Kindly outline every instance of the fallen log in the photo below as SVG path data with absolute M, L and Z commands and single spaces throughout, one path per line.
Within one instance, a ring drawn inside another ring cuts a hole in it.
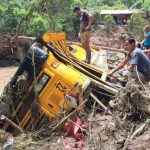
M 0 120 L 4 121 L 8 123 L 18 130 L 20 133 L 23 132 L 21 128 L 9 119 L 5 116 L 3 115 L 1 115 L 0 118 Z
M 110 47 L 98 46 L 94 45 L 91 47 L 95 48 L 94 47 L 96 48 L 97 46 L 97 48 L 106 50 L 113 51 L 121 53 L 128 53 L 122 49 L 119 49 Z
M 90 48 L 92 48 L 98 50 L 102 49 L 105 50 L 113 51 L 121 53 L 128 53 L 125 51 L 126 50 L 120 49 L 109 47 L 102 46 L 90 44 Z M 77 45 L 82 46 L 82 44 L 78 42 L 69 42 L 71 41 L 67 42 L 67 44 L 73 44 Z

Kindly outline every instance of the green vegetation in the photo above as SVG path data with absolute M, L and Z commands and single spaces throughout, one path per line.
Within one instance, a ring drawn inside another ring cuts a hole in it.
M 0 19 L 1 17 L 0 26 L 0 31 L 2 32 L 19 33 L 32 36 L 37 36 L 49 30 L 53 32 L 59 32 L 63 31 L 68 33 L 69 36 L 71 34 L 76 36 L 79 30 L 79 20 L 73 15 L 72 11 L 73 7 L 78 5 L 91 11 L 95 14 L 94 17 L 94 23 L 95 27 L 98 25 L 99 21 L 99 13 L 101 9 L 116 9 L 139 8 L 145 10 L 146 14 L 149 18 L 150 6 L 150 1 L 148 0 L 92 0 L 14 0 L 3 0 L 0 4 Z M 111 22 L 110 25 L 113 26 L 113 22 L 111 17 L 106 17 L 105 21 L 106 25 L 106 29 L 109 29 L 109 21 Z M 140 23 L 140 27 L 141 26 L 145 23 Z M 133 22 L 130 26 L 134 26 Z M 130 27 L 133 29 L 135 28 Z
M 107 32 L 108 32 L 115 27 L 115 22 L 112 16 L 110 15 L 106 15 L 104 18 L 104 25 Z
M 139 39 L 143 39 L 144 38 L 143 29 L 144 26 L 149 24 L 148 20 L 144 19 L 142 15 L 143 14 L 141 14 L 136 13 L 132 15 L 131 18 L 130 22 L 128 24 L 129 27 L 132 31 L 135 36 L 139 37 Z

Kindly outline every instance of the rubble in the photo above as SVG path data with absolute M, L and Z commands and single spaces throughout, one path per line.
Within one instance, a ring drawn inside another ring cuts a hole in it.
M 141 84 L 136 84 L 135 81 L 129 81 L 130 83 L 126 85 L 126 87 L 121 91 L 120 92 L 117 98 L 114 102 L 114 103 L 118 103 L 116 109 L 123 114 L 129 114 L 129 116 L 128 117 L 136 115 L 136 117 L 142 118 L 146 118 L 146 117 L 150 116 L 150 100 L 149 93 L 147 93 Z M 148 92 L 149 90 L 149 85 L 147 88 Z
M 36 149 L 47 150 L 45 149 L 62 150 L 71 149 L 75 148 L 89 150 L 109 150 L 107 149 L 116 150 L 135 150 L 150 149 L 150 122 L 150 99 L 148 91 L 150 91 L 149 86 L 150 85 L 146 86 L 147 92 L 140 83 L 136 83 L 130 82 L 126 87 L 119 91 L 118 95 L 114 98 L 111 97 L 111 101 L 105 101 L 102 99 L 96 99 L 99 98 L 92 95 L 91 91 L 88 92 L 91 96 L 89 100 L 85 99 L 81 100 L 81 104 L 77 106 L 74 99 L 71 95 L 67 95 L 66 99 L 70 105 L 75 109 L 72 113 L 67 115 L 67 116 L 63 114 L 59 119 L 54 121 L 53 124 L 43 126 L 39 130 L 35 131 L 27 131 L 23 130 L 23 133 L 13 137 L 12 148 L 16 150 L 31 150 Z M 0 130 L 0 148 L 2 148 L 9 139 L 9 135 L 5 130 Z M 115 57 L 113 61 L 120 61 L 120 57 L 124 58 L 123 54 Z M 76 135 L 80 129 L 80 140 L 76 140 L 77 136 Z M 81 106 L 84 106 L 84 110 L 79 111 Z M 80 119 L 84 119 L 85 123 L 81 123 Z M 8 100 L 8 96 L 5 92 L 6 100 Z M 69 133 L 68 133 L 72 128 L 75 128 Z M 114 55 L 113 51 L 110 58 Z M 68 126 L 69 123 L 70 129 Z M 68 132 L 65 132 L 67 130 Z
M 56 131 L 52 129 L 54 131 L 49 133 L 49 130 L 52 130 L 48 128 L 46 137 L 42 137 L 42 140 L 34 139 L 34 132 L 24 133 L 14 138 L 14 145 L 13 145 L 16 150 L 23 149 L 32 149 L 36 148 L 41 149 L 49 149 L 51 148 L 59 150 L 60 149 L 71 149 L 71 147 L 77 147 L 80 149 L 106 150 L 110 149 L 114 150 L 118 149 L 119 150 L 132 150 L 136 149 L 140 150 L 145 149 L 150 149 L 149 141 L 150 143 L 150 136 L 149 134 L 150 130 L 150 126 L 149 122 L 150 116 L 148 109 L 149 105 L 148 105 L 150 99 L 146 96 L 145 92 L 141 86 L 137 84 L 133 86 L 129 85 L 121 91 L 118 95 L 113 101 L 115 103 L 115 107 L 111 109 L 113 115 L 108 115 L 103 112 L 97 102 L 94 103 L 93 99 L 93 106 L 90 107 L 93 109 L 86 108 L 85 113 L 82 114 L 88 124 L 87 128 L 85 130 L 83 145 L 79 142 L 75 143 L 76 141 L 71 134 L 64 134 L 63 128 Z M 6 133 L 1 129 L 1 138 L 0 142 L 2 146 L 6 141 Z M 70 120 L 73 126 L 74 122 L 75 121 L 71 121 L 70 115 L 69 117 L 65 117 L 62 122 Z M 78 121 L 76 128 L 82 129 L 82 125 Z M 58 120 L 58 127 L 61 123 Z M 39 134 L 40 136 L 44 136 L 44 134 Z M 57 129 L 56 125 L 54 128 Z M 68 130 L 70 128 L 65 128 Z

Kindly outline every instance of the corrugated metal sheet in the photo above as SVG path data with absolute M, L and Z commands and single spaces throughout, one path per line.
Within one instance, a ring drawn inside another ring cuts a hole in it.
M 134 10 L 101 10 L 100 14 L 103 15 L 113 15 L 126 14 L 140 13 L 143 13 L 142 10 L 136 9 Z

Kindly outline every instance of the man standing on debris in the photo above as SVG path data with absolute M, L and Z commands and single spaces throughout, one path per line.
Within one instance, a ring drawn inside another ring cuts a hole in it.
M 122 68 L 127 64 L 129 63 L 128 69 L 124 70 L 123 75 L 125 75 L 129 76 L 129 75 L 134 78 L 136 79 L 140 79 L 139 78 L 143 81 L 150 81 L 150 61 L 146 55 L 145 55 L 143 51 L 142 51 L 138 48 L 135 47 L 135 39 L 131 37 L 130 37 L 126 39 L 125 38 L 124 45 L 124 49 L 129 52 L 128 53 L 127 57 L 115 68 L 115 69 L 111 71 L 112 72 L 108 74 L 111 76 L 113 76 L 113 74 Z
M 76 16 L 80 18 L 80 30 L 78 38 L 82 40 L 82 45 L 83 47 L 86 51 L 86 58 L 85 62 L 88 63 L 90 63 L 91 59 L 91 52 L 89 44 L 90 44 L 91 34 L 91 26 L 93 18 L 92 14 L 84 10 L 81 10 L 80 7 L 75 7 L 73 11 L 73 14 L 74 12 Z

